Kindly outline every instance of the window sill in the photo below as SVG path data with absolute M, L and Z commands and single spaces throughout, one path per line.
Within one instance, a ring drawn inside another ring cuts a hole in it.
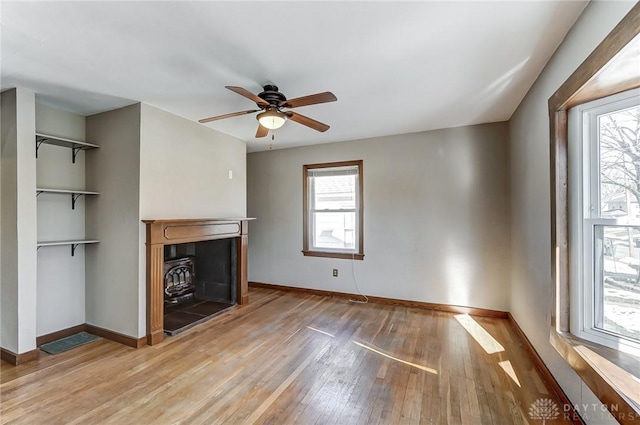
M 362 260 L 364 259 L 364 254 L 358 253 L 347 253 L 333 252 L 315 251 L 303 250 L 302 252 L 304 256 L 320 257 L 331 258 L 343 259 Z
M 604 346 L 580 339 L 569 333 L 558 333 L 552 328 L 550 338 L 551 344 L 609 410 L 612 415 L 622 424 L 638 424 L 640 418 L 640 359 L 631 355 Z

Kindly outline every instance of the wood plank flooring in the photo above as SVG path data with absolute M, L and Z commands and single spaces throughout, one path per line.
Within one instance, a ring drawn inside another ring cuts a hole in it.
M 258 424 L 461 424 L 478 425 L 539 424 L 543 421 L 529 417 L 529 407 L 539 399 L 551 399 L 560 406 L 535 369 L 531 359 L 507 320 L 475 317 L 381 304 L 353 304 L 347 300 L 251 287 L 249 304 L 232 310 L 156 346 L 136 350 L 104 339 L 52 357 L 43 353 L 39 361 L 15 367 L 3 361 L 0 368 L 0 424 Z M 568 423 L 561 416 L 545 424 Z

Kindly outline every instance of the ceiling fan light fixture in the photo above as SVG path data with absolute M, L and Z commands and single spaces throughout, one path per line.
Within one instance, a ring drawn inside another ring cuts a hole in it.
M 257 120 L 259 121 L 260 125 L 270 130 L 278 129 L 283 126 L 287 119 L 286 115 L 276 109 L 271 109 L 271 108 L 257 115 Z

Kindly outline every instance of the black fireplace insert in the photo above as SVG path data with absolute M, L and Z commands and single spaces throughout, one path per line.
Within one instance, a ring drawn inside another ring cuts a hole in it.
M 164 281 L 164 331 L 169 335 L 174 335 L 211 318 L 236 304 L 237 300 L 237 255 L 236 242 L 234 238 L 165 246 Z

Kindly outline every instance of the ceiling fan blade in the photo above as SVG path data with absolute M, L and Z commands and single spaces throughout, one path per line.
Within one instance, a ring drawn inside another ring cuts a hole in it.
M 258 110 L 245 110 L 247 111 L 236 112 L 223 115 L 217 116 L 201 119 L 197 122 L 202 123 L 206 123 L 218 120 L 237 116 L 244 115 L 260 111 Z
M 285 112 L 286 115 L 293 121 L 311 128 L 320 132 L 324 132 L 328 130 L 330 126 L 310 118 L 300 114 L 293 112 Z
M 255 137 L 257 138 L 261 138 L 267 136 L 269 131 L 268 129 L 259 124 L 258 127 Z
M 247 90 L 241 87 L 231 86 L 226 86 L 224 87 L 228 89 L 249 99 L 258 104 L 266 106 L 270 106 L 268 102 Z
M 333 93 L 329 92 L 322 92 L 324 93 L 319 93 L 302 97 L 291 99 L 285 101 L 280 104 L 281 107 L 295 108 L 303 106 L 311 105 L 330 102 L 337 101 L 336 97 Z

